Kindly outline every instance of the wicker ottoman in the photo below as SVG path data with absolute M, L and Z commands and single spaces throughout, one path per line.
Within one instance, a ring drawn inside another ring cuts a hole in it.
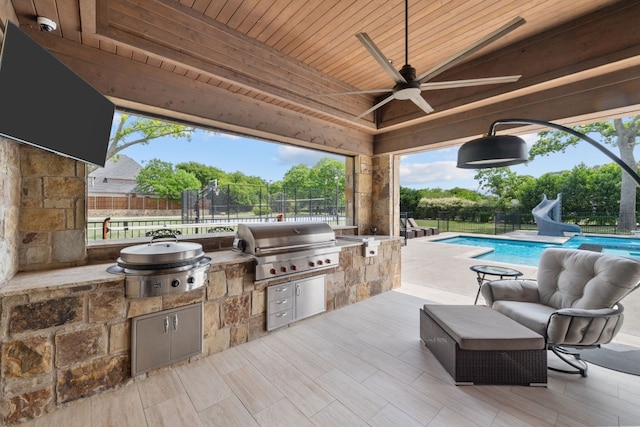
M 526 385 L 547 386 L 547 358 L 545 342 L 543 337 L 489 307 L 472 305 L 434 305 L 426 304 L 420 311 L 420 336 L 422 340 L 458 385 L 479 384 Z

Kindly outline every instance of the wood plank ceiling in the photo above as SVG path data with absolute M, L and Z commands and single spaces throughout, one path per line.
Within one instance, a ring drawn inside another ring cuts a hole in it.
M 120 106 L 275 140 L 347 154 L 375 154 L 418 151 L 431 146 L 443 146 L 483 132 L 493 119 L 518 114 L 549 121 L 629 113 L 640 103 L 637 69 L 640 65 L 640 32 L 636 31 L 640 10 L 639 1 L 591 0 L 491 0 L 409 1 L 408 61 L 420 74 L 438 65 L 519 15 L 526 23 L 433 79 L 439 81 L 521 74 L 519 82 L 422 92 L 436 112 L 426 114 L 409 101 L 396 100 L 361 118 L 356 117 L 380 100 L 375 94 L 316 96 L 338 92 L 391 88 L 395 84 L 354 35 L 365 31 L 398 70 L 405 62 L 405 3 L 401 0 L 67 0 L 11 0 L 21 27 Z M 36 16 L 46 16 L 59 24 L 51 34 L 38 31 Z

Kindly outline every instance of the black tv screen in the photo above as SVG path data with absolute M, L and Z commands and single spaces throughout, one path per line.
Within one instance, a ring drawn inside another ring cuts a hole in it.
M 85 162 L 101 166 L 105 165 L 108 146 L 115 105 L 11 22 L 7 22 L 0 58 L 0 134 L 9 138 Z

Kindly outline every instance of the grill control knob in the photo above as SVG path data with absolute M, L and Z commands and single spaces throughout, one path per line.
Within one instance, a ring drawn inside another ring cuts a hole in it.
M 331 260 L 330 259 L 326 259 L 325 262 L 325 264 L 330 264 L 331 262 Z
M 277 272 L 275 268 L 271 268 L 273 269 L 270 269 L 270 274 L 274 275 L 278 273 Z
M 195 277 L 192 276 L 187 279 L 187 283 L 191 284 L 195 283 Z
M 323 261 L 322 260 L 318 260 L 317 263 L 319 265 L 323 265 Z
M 176 288 L 180 286 L 180 281 L 177 279 L 173 279 L 171 283 L 171 287 Z
M 290 268 L 292 271 L 296 271 L 297 270 L 297 266 L 295 265 L 291 265 Z
M 282 268 L 281 266 L 281 272 L 285 273 L 287 272 L 287 268 L 283 266 Z
M 309 262 L 309 267 L 314 267 L 315 265 L 316 264 L 312 261 Z

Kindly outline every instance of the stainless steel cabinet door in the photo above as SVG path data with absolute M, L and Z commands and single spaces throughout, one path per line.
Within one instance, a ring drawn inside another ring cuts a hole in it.
M 132 329 L 132 376 L 164 365 L 170 362 L 171 333 L 169 315 L 162 313 L 161 314 L 149 317 L 145 316 L 133 320 Z
M 295 287 L 294 291 L 295 295 L 295 320 L 297 320 L 325 311 L 326 307 L 325 282 L 325 275 L 295 282 Z
M 171 346 L 171 360 L 175 361 L 195 354 L 199 354 L 202 350 L 203 328 L 202 312 L 203 308 L 202 304 L 197 304 L 189 307 L 176 310 L 171 316 L 172 339 Z
M 203 328 L 203 306 L 201 302 L 191 305 L 137 317 L 132 320 L 132 356 L 131 367 L 133 376 L 149 371 L 199 353 L 202 351 Z

